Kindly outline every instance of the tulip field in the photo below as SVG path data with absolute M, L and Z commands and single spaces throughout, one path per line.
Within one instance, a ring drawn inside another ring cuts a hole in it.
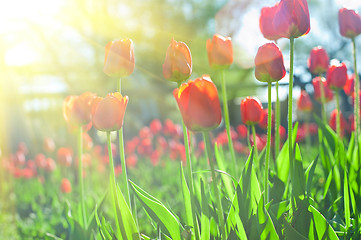
M 165 115 L 151 119 L 134 131 L 126 131 L 138 117 L 127 118 L 127 111 L 135 101 L 127 81 L 138 81 L 135 69 L 143 67 L 137 65 L 137 41 L 133 41 L 131 36 L 120 35 L 121 39 L 108 39 L 108 44 L 102 47 L 103 64 L 96 67 L 110 83 L 103 88 L 112 89 L 105 94 L 101 91 L 88 91 L 87 84 L 79 84 L 76 90 L 68 89 L 62 101 L 60 125 L 67 127 L 49 137 L 45 137 L 35 146 L 18 131 L 9 148 L 0 142 L 0 239 L 33 239 L 76 240 L 83 239 L 112 240 L 158 239 L 191 240 L 284 239 L 291 240 L 314 239 L 361 239 L 361 181 L 360 76 L 357 70 L 360 60 L 358 39 L 361 32 L 361 15 L 353 9 L 340 8 L 337 14 L 337 30 L 344 45 L 353 50 L 345 59 L 332 59 L 324 46 L 313 45 L 306 59 L 298 60 L 298 41 L 312 31 L 312 17 L 307 0 L 281 0 L 272 6 L 262 6 L 259 16 L 259 29 L 267 43 L 260 45 L 253 59 L 251 70 L 254 81 L 265 89 L 264 98 L 256 94 L 238 95 L 237 111 L 230 105 L 230 70 L 237 62 L 239 51 L 234 51 L 233 38 L 216 33 L 201 44 L 212 72 L 194 73 L 194 68 L 199 67 L 192 57 L 190 42 L 180 41 L 179 36 L 169 37 L 170 44 L 162 49 L 163 64 L 158 66 L 162 72 L 161 81 L 172 86 L 172 91 L 162 91 L 161 100 L 172 99 L 177 117 Z M 297 91 L 300 75 L 309 75 L 311 80 Z M 295 68 L 303 60 L 308 72 L 301 73 Z M 140 118 L 155 109 L 144 107 L 139 114 Z M 287 86 L 287 98 L 282 101 L 280 94 Z M 48 121 L 46 116 L 39 124 L 45 127 Z M 241 121 L 235 121 L 233 115 L 240 116 Z

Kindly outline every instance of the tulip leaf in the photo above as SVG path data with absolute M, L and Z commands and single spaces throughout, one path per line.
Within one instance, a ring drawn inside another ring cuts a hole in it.
M 316 208 L 311 205 L 308 207 L 312 214 L 312 223 L 310 224 L 309 239 L 323 239 L 338 240 L 337 234 L 324 217 Z
M 277 172 L 278 178 L 282 180 L 286 184 L 288 179 L 290 167 L 289 156 L 288 140 L 287 139 L 281 150 L 278 156 L 276 161 L 277 167 Z M 292 141 L 294 145 L 296 139 L 298 126 L 298 123 L 296 122 L 293 128 L 292 137 Z
M 186 217 L 186 224 L 193 227 L 193 232 L 195 228 L 192 226 L 194 226 L 192 214 L 191 196 L 190 193 L 187 183 L 185 179 L 183 168 L 181 163 L 180 172 L 181 170 L 181 181 L 183 197 L 184 201 Z
M 131 186 L 137 197 L 150 216 L 154 221 L 158 223 L 165 228 L 168 232 L 172 239 L 181 239 L 181 232 L 184 230 L 183 227 L 175 216 L 158 200 L 150 195 L 130 180 Z
M 315 171 L 316 166 L 318 162 L 318 155 L 313 162 L 312 160 L 312 162 L 308 168 L 305 173 L 306 181 L 306 192 L 308 197 L 311 197 L 311 189 L 312 181 Z
M 226 175 L 225 174 L 221 174 L 221 178 L 224 184 L 225 190 L 225 191 L 227 194 L 228 198 L 232 199 L 232 198 L 234 195 L 234 190 L 233 188 L 231 179 Z M 224 171 L 225 171 L 224 160 L 224 156 L 225 155 L 221 154 L 220 147 L 217 146 L 217 144 L 215 144 L 215 156 L 219 170 Z
M 200 179 L 201 185 L 201 210 L 202 208 L 201 215 L 201 240 L 209 240 L 210 238 L 210 220 L 209 207 L 205 192 L 204 186 L 204 182 L 202 178 Z

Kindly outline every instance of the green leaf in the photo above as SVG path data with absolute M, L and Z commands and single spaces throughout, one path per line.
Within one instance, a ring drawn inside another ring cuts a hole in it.
M 185 178 L 183 168 L 181 163 L 180 172 L 181 170 L 181 181 L 183 197 L 184 201 L 186 217 L 186 224 L 189 226 L 194 226 L 192 214 L 192 212 L 191 197 L 189 189 Z M 193 229 L 194 231 L 194 228 Z
M 350 227 L 351 223 L 350 216 L 351 216 L 350 211 L 350 201 L 349 188 L 348 179 L 348 175 L 345 169 L 344 174 L 344 197 L 344 207 L 345 217 L 346 229 L 347 231 Z
M 226 193 L 229 199 L 233 199 L 232 198 L 234 195 L 234 188 L 233 188 L 231 179 L 226 175 L 225 174 L 221 174 L 221 178 L 224 184 L 225 190 Z M 219 148 L 216 143 L 215 146 L 215 156 L 219 170 L 223 171 L 227 170 L 226 169 L 224 165 L 224 155 L 222 154 L 221 153 Z
M 305 237 L 301 234 L 294 228 L 291 225 L 291 224 L 286 221 L 284 223 L 285 228 L 284 231 L 285 239 L 298 240 L 307 240 L 309 239 Z
M 294 181 L 292 184 L 292 185 L 294 189 L 294 196 L 296 197 L 300 196 L 304 196 L 306 190 L 305 187 L 305 181 L 303 167 L 302 163 L 302 159 L 300 151 L 299 146 L 300 145 L 296 144 L 295 151 L 295 163 L 294 170 L 295 172 Z
M 264 197 L 262 194 L 262 198 L 261 196 L 258 207 L 258 220 L 261 233 L 260 239 L 274 240 L 278 240 L 279 238 L 275 229 L 274 225 L 270 216 L 267 210 L 265 209 L 264 204 Z
M 312 214 L 312 223 L 310 224 L 309 239 L 324 239 L 336 240 L 340 239 L 337 236 L 336 232 L 334 230 L 319 211 L 311 205 L 308 207 Z
M 277 174 L 279 178 L 280 179 L 285 183 L 287 183 L 289 174 L 290 167 L 289 154 L 288 140 L 286 140 L 276 160 L 277 170 Z M 292 142 L 295 143 L 296 138 L 297 134 L 298 124 L 297 121 L 293 128 L 292 137 Z
M 318 155 L 313 162 L 312 162 L 308 168 L 305 173 L 306 183 L 306 188 L 307 196 L 311 197 L 311 189 L 312 181 L 314 174 L 315 170 L 318 160 Z
M 201 215 L 201 240 L 209 240 L 210 238 L 210 218 L 208 202 L 206 196 L 204 187 L 204 183 L 202 179 L 200 179 L 201 183 L 201 210 L 202 208 Z
M 180 224 L 178 220 L 161 202 L 150 195 L 134 183 L 130 181 L 132 188 L 136 195 L 138 199 L 151 217 L 155 221 L 162 225 L 169 233 L 172 239 L 181 239 L 181 232 L 184 230 L 182 225 Z
M 325 138 L 329 146 L 332 150 L 334 153 L 336 149 L 336 145 L 338 140 L 337 135 L 332 129 L 329 125 L 325 125 L 319 117 L 315 114 L 313 114 L 315 120 L 319 127 L 322 129 L 323 135 Z

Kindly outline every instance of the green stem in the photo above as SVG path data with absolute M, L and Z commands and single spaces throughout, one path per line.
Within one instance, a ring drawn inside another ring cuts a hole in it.
M 321 109 L 322 119 L 324 124 L 327 125 L 327 120 L 325 108 L 326 101 L 325 98 L 325 92 L 323 83 L 322 79 L 322 75 L 320 75 L 320 84 L 321 100 Z
M 82 215 L 82 219 L 84 228 L 87 229 L 87 221 L 85 204 L 84 193 L 83 173 L 82 158 L 83 145 L 82 138 L 82 134 L 83 130 L 81 125 L 79 128 L 78 135 L 78 170 L 79 186 L 80 198 Z
M 222 205 L 217 183 L 218 182 L 215 173 L 215 169 L 213 156 L 208 132 L 203 132 L 203 136 L 206 150 L 206 155 L 209 161 L 209 162 L 211 169 L 213 188 L 215 194 L 216 199 L 216 203 L 218 210 L 216 211 L 218 215 L 219 225 L 221 233 L 221 238 L 219 239 L 227 239 L 226 236 L 224 218 Z
M 360 116 L 359 118 L 360 110 L 360 101 L 359 96 L 360 86 L 359 77 L 357 69 L 356 50 L 356 43 L 355 38 L 352 39 L 353 44 L 353 48 L 354 68 L 354 73 L 355 77 L 354 79 L 355 85 L 354 83 L 355 100 L 354 106 L 355 126 L 355 146 L 357 146 L 359 138 L 360 130 Z
M 338 91 L 339 90 L 335 91 L 336 105 L 337 112 L 336 119 L 336 131 L 338 138 L 341 138 L 342 137 L 341 133 L 340 120 L 341 114 L 340 110 L 339 95 Z
M 280 132 L 279 134 L 280 125 L 281 113 L 279 97 L 279 83 L 277 80 L 276 85 L 276 102 L 275 113 L 276 117 L 275 122 L 275 155 L 276 159 L 279 153 L 280 145 Z
M 128 181 L 126 165 L 124 149 L 123 126 L 118 132 L 119 138 L 119 147 L 121 163 L 122 171 L 123 183 L 125 187 L 125 198 L 128 205 L 130 209 L 132 209 L 131 206 L 130 196 L 129 185 Z M 117 89 L 118 87 L 118 92 L 121 93 L 121 79 L 119 79 Z
M 271 134 L 272 124 L 271 120 L 272 118 L 272 114 L 271 109 L 272 111 L 271 92 L 271 82 L 268 82 L 268 117 L 267 136 L 267 147 L 266 151 L 265 168 L 264 184 L 265 192 L 265 202 L 267 203 L 269 202 L 268 189 L 269 184 L 268 183 L 268 178 L 269 162 L 270 158 L 271 142 Z
M 252 127 L 253 143 L 253 144 L 255 151 L 255 159 L 257 160 L 254 162 L 258 164 L 258 151 L 257 147 L 256 134 L 255 125 L 253 124 L 251 125 Z
M 191 159 L 189 145 L 190 147 L 187 131 L 187 129 L 184 123 L 183 118 L 182 120 L 182 125 L 184 140 L 185 150 L 186 154 L 188 182 L 190 190 L 190 196 L 192 212 L 193 225 L 196 239 L 198 240 L 200 239 L 200 235 L 196 216 L 196 210 L 194 202 L 194 189 L 193 176 Z M 180 88 L 181 83 L 178 83 L 178 88 Z
M 293 87 L 293 72 L 294 52 L 294 39 L 292 36 L 290 39 L 290 59 L 289 80 L 289 93 L 288 114 L 288 131 L 289 151 L 289 158 L 291 171 L 291 183 L 293 187 L 292 186 L 291 197 L 291 201 L 293 209 L 294 210 L 295 210 L 294 201 L 294 184 L 296 184 L 294 181 L 294 165 L 293 152 L 292 131 L 292 122 L 293 124 L 292 115 L 292 109 L 293 99 L 292 95 Z
M 237 166 L 236 162 L 236 158 L 234 150 L 233 143 L 231 135 L 230 126 L 229 113 L 227 101 L 226 81 L 225 80 L 225 71 L 223 70 L 221 71 L 222 79 L 222 89 L 223 101 L 224 117 L 227 134 L 228 138 L 228 142 L 229 150 L 230 151 L 233 165 L 232 169 L 234 177 L 236 174 L 236 166 Z
M 111 185 L 114 186 L 114 189 L 111 189 L 111 192 L 115 216 L 117 216 L 117 211 L 116 202 L 117 204 L 116 189 L 117 187 L 115 181 L 114 160 L 113 162 L 113 160 L 111 144 L 111 139 L 110 132 L 107 132 L 107 142 L 109 159 L 110 171 L 110 177 Z M 117 230 L 118 232 L 118 236 L 122 236 L 121 233 L 120 224 L 118 220 L 118 217 L 115 217 Z M 113 191 L 114 190 L 116 191 Z

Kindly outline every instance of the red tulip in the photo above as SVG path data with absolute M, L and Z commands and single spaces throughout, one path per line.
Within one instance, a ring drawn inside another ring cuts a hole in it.
M 261 103 L 257 98 L 253 97 L 247 97 L 241 101 L 240 109 L 241 113 L 242 120 L 245 124 L 249 125 L 256 124 L 260 122 L 263 116 L 263 108 Z
M 55 161 L 51 158 L 47 158 L 45 164 L 45 170 L 48 172 L 52 172 L 56 169 L 56 165 Z
M 35 162 L 37 167 L 40 168 L 45 168 L 46 164 L 46 159 L 45 155 L 40 153 L 41 154 L 37 154 L 35 157 Z
M 207 40 L 206 45 L 208 56 L 209 63 L 212 68 L 219 69 L 228 68 L 233 62 L 233 53 L 232 42 L 230 37 L 224 37 L 218 34 L 215 34 L 212 40 L 210 39 Z
M 281 80 L 285 76 L 286 72 L 283 60 L 283 56 L 282 53 L 276 44 L 272 43 L 268 43 L 259 47 L 258 51 L 255 58 L 255 75 L 258 80 L 264 82 L 273 82 Z
M 319 84 L 323 84 L 323 86 L 325 101 L 327 102 L 331 101 L 333 98 L 333 93 L 329 87 L 327 85 L 325 78 L 317 77 L 313 79 L 312 82 L 314 89 L 314 96 L 317 101 L 321 102 L 321 85 Z
M 336 63 L 332 65 L 331 65 L 328 70 L 327 73 L 327 86 L 333 90 L 338 90 L 343 89 L 343 88 L 345 85 L 348 78 L 347 72 L 347 68 L 345 64 L 346 63 Z
M 182 82 L 189 78 L 192 72 L 192 63 L 191 54 L 189 49 L 187 45 L 183 42 L 178 42 L 172 39 L 171 43 L 167 50 L 165 61 L 163 65 L 163 74 L 166 79 L 170 81 L 178 82 Z
M 355 76 L 353 73 L 352 75 L 348 75 L 348 77 L 346 81 L 346 83 L 344 87 L 344 91 L 346 95 L 351 96 L 354 94 L 354 80 Z
M 107 44 L 105 48 L 105 55 L 103 72 L 109 76 L 116 77 L 125 77 L 133 73 L 135 64 L 134 55 L 134 50 L 133 43 L 131 39 L 121 39 L 123 40 L 112 41 Z
M 237 126 L 237 129 L 238 135 L 240 138 L 241 139 L 245 139 L 247 136 L 247 127 L 245 125 L 241 124 Z
M 267 129 L 268 123 L 268 109 L 263 109 L 263 112 L 262 117 L 259 123 L 258 122 L 259 127 L 263 129 Z M 271 123 L 273 129 L 274 125 L 275 122 L 273 110 L 271 110 Z
M 350 114 L 348 118 L 348 124 L 349 122 L 347 130 L 348 130 L 350 134 L 351 132 L 355 131 L 355 119 L 354 114 Z
M 338 14 L 339 22 L 339 26 L 341 35 L 348 38 L 353 38 L 357 36 L 361 33 L 361 17 L 356 11 L 349 9 L 343 8 L 341 9 L 340 9 Z
M 282 126 L 280 124 L 279 130 L 280 138 L 282 141 L 286 139 L 286 129 Z
M 311 73 L 319 75 L 327 71 L 329 64 L 329 58 L 327 52 L 320 46 L 313 48 L 310 53 L 310 56 L 307 63 Z
M 70 181 L 66 178 L 63 178 L 61 182 L 61 184 L 60 188 L 61 192 L 66 193 L 70 193 L 72 189 Z
M 158 134 L 162 129 L 162 124 L 160 120 L 158 119 L 154 119 L 150 124 L 150 129 L 153 135 L 154 134 Z
M 338 117 L 337 114 L 338 113 L 337 109 L 334 109 L 331 114 L 331 116 L 329 122 L 330 127 L 335 131 L 336 131 L 336 117 Z M 342 113 L 340 113 L 340 124 L 341 136 L 345 135 L 344 134 L 344 133 L 346 126 L 346 122 L 345 118 L 344 118 Z
M 298 109 L 301 111 L 308 112 L 312 111 L 312 102 L 307 92 L 303 90 L 302 89 L 301 94 L 297 102 Z
M 63 109 L 63 114 L 66 121 L 71 124 L 81 125 L 85 125 L 89 123 L 91 120 L 91 108 L 92 102 L 95 96 L 94 94 L 89 92 L 86 92 L 79 96 L 69 96 L 64 100 Z
M 274 41 L 278 40 L 281 36 L 278 35 L 277 31 L 274 27 L 273 22 L 274 17 L 278 9 L 278 3 L 275 3 L 277 4 L 271 7 L 264 7 L 261 9 L 261 13 L 259 21 L 259 24 L 261 32 L 265 38 L 269 40 Z
M 123 120 L 126 108 L 128 101 L 128 97 L 126 96 L 123 97 L 120 93 L 116 92 L 116 93 L 109 94 L 104 98 L 97 97 L 94 101 L 92 108 L 92 121 L 95 128 L 101 131 L 112 131 L 119 130 L 123 125 Z
M 59 165 L 66 166 L 70 166 L 72 162 L 72 152 L 69 148 L 61 147 L 63 148 L 59 148 L 57 152 L 57 160 L 59 164 Z
M 297 38 L 303 35 L 307 35 L 310 30 L 310 20 L 307 0 L 281 0 L 278 6 L 278 10 L 274 16 L 273 25 L 277 32 L 281 37 L 288 38 Z
M 137 163 L 138 160 L 137 155 L 133 154 L 127 157 L 126 158 L 126 165 L 128 168 L 132 168 L 136 167 Z
M 194 131 L 207 131 L 211 130 L 215 128 L 220 124 L 222 117 L 219 99 L 217 89 L 214 83 L 213 83 L 208 75 L 203 75 L 202 77 L 197 79 L 188 81 L 188 83 L 183 83 L 179 89 L 175 89 L 173 92 L 174 97 L 176 100 L 181 113 L 185 124 L 189 130 Z

